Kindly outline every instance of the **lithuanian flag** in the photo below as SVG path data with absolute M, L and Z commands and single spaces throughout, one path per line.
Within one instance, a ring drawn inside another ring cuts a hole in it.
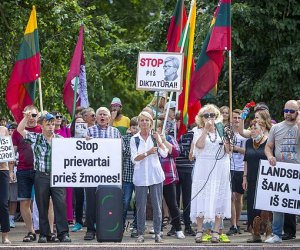
M 6 91 L 6 101 L 8 106 L 17 122 L 21 121 L 23 117 L 23 111 L 26 106 L 33 104 L 35 95 L 35 85 L 36 81 L 40 76 L 41 72 L 40 65 L 40 54 L 38 34 L 36 12 L 35 6 L 33 6 L 31 13 L 24 35 L 18 56 L 15 64 L 12 71 L 11 75 Z
M 231 0 L 220 0 L 216 10 L 212 22 L 211 20 L 210 28 L 205 40 L 197 63 L 196 68 L 191 78 L 189 101 L 189 106 L 191 106 L 198 101 L 203 97 L 217 84 L 218 78 L 222 68 L 224 61 L 224 55 L 226 50 L 231 50 L 231 16 L 230 12 L 231 4 Z

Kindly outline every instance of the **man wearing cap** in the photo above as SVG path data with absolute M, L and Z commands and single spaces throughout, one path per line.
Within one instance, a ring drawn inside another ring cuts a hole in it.
M 118 97 L 114 97 L 112 100 L 110 108 L 111 114 L 110 126 L 111 125 L 116 128 L 120 131 L 121 135 L 126 135 L 126 133 L 130 126 L 130 120 L 128 117 L 121 114 L 122 110 L 122 105 L 121 101 Z
M 32 150 L 33 148 L 35 169 L 36 170 L 34 183 L 36 200 L 39 212 L 39 218 L 40 236 L 38 242 L 40 243 L 55 242 L 71 242 L 66 214 L 65 193 L 65 188 L 53 187 L 50 186 L 51 157 L 51 144 L 52 138 L 60 138 L 61 136 L 55 134 L 54 131 L 55 127 L 54 116 L 48 112 L 39 118 L 39 122 L 42 127 L 42 132 L 41 134 L 25 130 L 26 125 L 32 116 L 32 112 L 27 110 L 24 114 L 24 117 L 18 126 L 17 130 L 23 137 L 27 143 L 31 144 Z M 51 234 L 48 216 L 49 203 L 50 195 L 53 201 L 56 223 L 57 237 L 53 234 Z
M 32 213 L 30 208 L 31 204 L 32 189 L 34 184 L 35 171 L 34 168 L 34 158 L 32 149 L 30 144 L 26 143 L 22 135 L 15 129 L 12 135 L 12 140 L 15 150 L 19 155 L 16 174 L 18 180 L 17 184 L 18 188 L 18 196 L 17 198 L 20 203 L 20 208 L 21 214 L 26 226 L 27 231 L 27 235 L 23 238 L 23 242 L 31 242 L 36 240 L 36 236 L 32 221 Z M 41 126 L 37 123 L 38 119 L 38 108 L 33 105 L 29 105 L 24 108 L 24 112 L 30 112 L 31 116 L 27 120 L 25 127 L 26 131 L 38 133 L 42 132 Z M 12 168 L 10 174 L 12 179 L 15 179 L 14 173 Z
M 97 124 L 93 126 L 88 128 L 88 137 L 95 138 L 121 138 L 121 135 L 118 129 L 109 125 L 109 123 L 111 118 L 111 114 L 109 110 L 105 107 L 99 107 L 96 112 L 96 116 Z M 95 238 L 96 228 L 95 230 L 96 216 L 96 187 L 85 187 L 86 199 L 86 221 L 87 231 L 84 237 L 84 240 L 92 240 Z

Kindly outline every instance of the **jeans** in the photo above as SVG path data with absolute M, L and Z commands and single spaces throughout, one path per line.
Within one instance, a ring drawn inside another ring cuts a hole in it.
M 133 191 L 134 191 L 134 184 L 131 182 L 123 182 L 122 188 L 123 190 L 123 225 L 125 229 L 125 224 L 128 210 L 130 203 Z
M 282 233 L 284 222 L 284 213 L 278 212 L 273 212 L 273 218 L 272 231 L 274 235 L 276 235 L 280 238 L 282 238 Z

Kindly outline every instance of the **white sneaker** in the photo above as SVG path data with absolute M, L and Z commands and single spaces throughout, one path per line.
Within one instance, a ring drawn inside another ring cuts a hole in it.
M 16 227 L 15 222 L 13 218 L 10 218 L 9 223 L 10 221 L 10 228 L 15 228 Z
M 184 236 L 183 231 L 176 231 L 176 235 L 178 239 L 184 239 L 185 238 L 185 234 Z
M 278 237 L 280 236 L 274 235 L 273 236 L 266 240 L 265 239 L 265 243 L 272 243 L 270 244 L 278 243 L 282 243 L 282 239 L 280 238 Z
M 163 232 L 162 230 L 159 234 L 160 237 L 163 238 Z M 155 239 L 155 234 L 154 235 L 153 233 L 152 238 Z M 154 234 L 154 231 L 153 232 Z
M 154 228 L 153 227 L 149 230 L 149 234 L 154 234 L 155 232 L 154 233 Z

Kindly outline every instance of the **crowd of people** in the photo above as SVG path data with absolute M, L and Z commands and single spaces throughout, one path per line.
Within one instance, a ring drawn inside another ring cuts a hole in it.
M 265 243 L 279 243 L 296 237 L 296 215 L 259 210 L 254 207 L 260 160 L 268 160 L 271 166 L 275 166 L 277 161 L 300 164 L 300 101 L 288 100 L 283 109 L 284 118 L 282 122 L 276 123 L 271 117 L 268 106 L 264 103 L 258 103 L 254 109 L 254 117 L 249 119 L 247 127 L 241 118 L 242 110 L 237 109 L 231 110 L 225 106 L 219 108 L 211 103 L 202 107 L 195 118 L 196 122 L 188 128 L 185 134 L 178 136 L 176 132 L 180 122 L 175 113 L 176 102 L 167 103 L 167 94 L 157 91 L 152 101 L 137 116 L 130 119 L 122 114 L 122 101 L 116 97 L 112 99 L 109 108 L 100 107 L 96 111 L 92 108 L 77 108 L 74 120 L 68 125 L 62 114 L 58 111 L 40 113 L 37 107 L 30 105 L 24 109 L 24 118 L 18 125 L 14 123 L 5 124 L 5 119 L 1 119 L 0 136 L 11 136 L 16 154 L 16 162 L 0 163 L 0 220 L 3 244 L 10 244 L 8 233 L 14 226 L 13 219 L 17 201 L 20 205 L 20 211 L 27 230 L 22 242 L 71 242 L 68 225 L 72 223 L 71 232 L 78 232 L 86 225 L 84 240 L 94 240 L 96 232 L 96 187 L 59 188 L 50 186 L 51 156 L 51 139 L 56 138 L 84 137 L 88 138 L 122 138 L 122 150 L 123 225 L 126 229 L 127 213 L 133 200 L 134 217 L 131 236 L 136 238 L 137 243 L 144 243 L 147 200 L 150 198 L 153 212 L 153 237 L 156 243 L 163 243 L 163 231 L 166 220 L 172 226 L 167 235 L 182 239 L 188 236 L 195 236 L 195 243 L 208 242 L 230 242 L 229 236 L 241 233 L 239 222 L 244 200 L 246 197 L 247 211 L 247 229 L 253 236 L 246 242 L 253 243 L 262 242 L 262 234 L 265 234 Z M 76 132 L 76 124 L 87 124 L 87 130 L 85 135 Z M 224 218 L 231 219 L 231 225 L 228 231 L 224 233 Z M 282 145 L 291 145 L 289 154 L 285 153 Z M 232 121 L 228 118 L 232 115 Z

